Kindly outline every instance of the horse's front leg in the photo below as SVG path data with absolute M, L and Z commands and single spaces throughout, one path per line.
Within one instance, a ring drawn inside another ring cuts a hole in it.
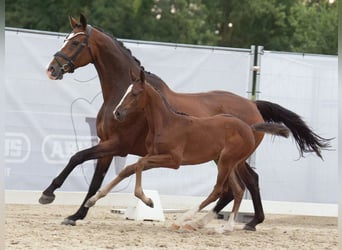
M 138 160 L 136 164 L 136 177 L 135 192 L 135 196 L 141 200 L 148 206 L 153 208 L 154 206 L 152 199 L 146 196 L 143 191 L 142 184 L 142 173 L 145 169 L 146 168 L 165 167 L 169 168 L 178 169 L 180 165 L 180 159 L 176 161 L 177 157 L 173 156 L 170 154 L 161 154 L 159 155 L 148 155 Z
M 110 182 L 105 186 L 100 189 L 96 194 L 89 198 L 85 205 L 87 207 L 94 206 L 97 201 L 102 198 L 106 196 L 111 190 L 113 188 L 123 179 L 135 173 L 137 174 L 136 179 L 135 191 L 135 195 L 144 202 L 147 206 L 153 207 L 153 201 L 149 198 L 146 197 L 143 191 L 141 182 L 142 176 L 142 171 L 153 168 L 162 167 L 176 169 L 178 169 L 180 161 L 176 161 L 171 155 L 165 154 L 166 155 L 146 156 L 140 159 L 137 163 L 126 166 L 119 174 L 119 175 Z
M 114 179 L 105 186 L 100 189 L 99 191 L 88 199 L 85 204 L 85 207 L 89 207 L 87 208 L 94 206 L 98 200 L 104 197 L 120 182 L 125 178 L 135 173 L 136 171 L 136 164 L 132 164 L 127 166 L 114 178 Z
M 85 206 L 86 201 L 93 195 L 95 194 L 100 187 L 102 183 L 106 173 L 109 168 L 110 165 L 113 157 L 112 156 L 109 156 L 98 159 L 93 177 L 90 184 L 87 195 L 86 196 L 79 209 L 73 214 L 64 219 L 63 223 L 61 224 L 68 225 L 76 225 L 76 221 L 85 218 L 89 209 L 89 208 Z
M 112 141 L 104 141 L 106 142 L 101 142 L 97 145 L 93 147 L 80 151 L 73 155 L 66 166 L 58 176 L 54 178 L 50 185 L 44 190 L 39 200 L 39 203 L 44 204 L 48 204 L 53 202 L 55 198 L 54 191 L 61 186 L 69 175 L 74 169 L 78 165 L 88 160 L 95 159 L 106 156 L 114 156 L 113 150 L 114 146 Z

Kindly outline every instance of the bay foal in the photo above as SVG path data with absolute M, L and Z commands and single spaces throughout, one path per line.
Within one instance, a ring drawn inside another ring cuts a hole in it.
M 251 126 L 236 117 L 226 114 L 203 118 L 199 118 L 177 112 L 157 90 L 145 81 L 144 71 L 142 69 L 138 80 L 131 72 L 133 82 L 114 111 L 114 118 L 122 122 L 128 117 L 140 112 L 144 112 L 148 126 L 148 134 L 146 140 L 147 155 L 141 158 L 134 164 L 128 166 L 122 171 L 131 171 L 133 168 L 136 174 L 135 195 L 147 205 L 153 208 L 153 201 L 144 194 L 142 186 L 142 171 L 151 168 L 163 167 L 177 169 L 182 165 L 191 165 L 203 163 L 212 160 L 218 160 L 218 170 L 216 182 L 213 190 L 205 200 L 192 212 L 185 214 L 184 221 L 194 214 L 219 198 L 223 191 L 227 191 L 229 176 L 236 167 L 247 159 L 253 151 L 255 146 L 254 131 L 264 132 L 287 137 L 290 131 L 283 125 L 271 123 L 259 123 Z M 107 195 L 116 184 L 122 180 L 119 175 L 86 202 L 86 207 L 93 206 L 97 200 Z

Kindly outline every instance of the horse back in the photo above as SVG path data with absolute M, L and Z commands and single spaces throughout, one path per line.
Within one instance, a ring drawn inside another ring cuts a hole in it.
M 199 93 L 187 93 L 185 94 L 168 91 L 165 93 L 166 97 L 175 109 L 193 116 L 200 117 L 207 117 L 219 114 L 230 114 L 234 116 L 238 117 L 245 122 L 250 125 L 257 123 L 263 122 L 263 119 L 255 103 L 250 100 L 246 98 L 242 97 L 230 92 L 220 91 L 214 91 Z

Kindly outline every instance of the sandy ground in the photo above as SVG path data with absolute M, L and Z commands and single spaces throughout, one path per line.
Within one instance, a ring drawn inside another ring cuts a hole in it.
M 266 215 L 266 219 L 263 224 L 259 225 L 256 232 L 250 232 L 242 230 L 243 224 L 237 224 L 234 232 L 222 234 L 215 233 L 214 228 L 222 224 L 223 220 L 214 220 L 206 228 L 195 231 L 176 231 L 171 228 L 172 224 L 180 214 L 170 213 L 165 214 L 166 218 L 165 222 L 139 221 L 126 220 L 122 214 L 115 214 L 111 212 L 111 207 L 96 206 L 91 209 L 85 220 L 77 222 L 77 226 L 64 226 L 60 224 L 65 217 L 76 211 L 77 206 L 41 205 L 6 205 L 5 234 L 5 249 L 50 249 L 66 250 L 73 249 L 192 249 L 198 250 L 203 249 L 270 249 L 274 250 L 279 249 L 338 249 L 338 239 L 337 218 L 277 215 Z M 203 216 L 202 212 L 197 216 Z

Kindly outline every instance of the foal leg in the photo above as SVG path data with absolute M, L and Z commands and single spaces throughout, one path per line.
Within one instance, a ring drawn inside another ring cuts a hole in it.
M 196 222 L 197 228 L 202 228 L 204 227 L 217 216 L 218 212 L 216 213 L 214 209 L 210 210 L 209 210 L 207 214 L 197 221 Z M 222 200 L 222 196 L 226 193 L 230 192 L 233 198 L 232 188 L 229 188 L 228 182 L 229 184 L 229 179 L 233 177 L 229 176 L 228 181 L 227 179 L 224 185 L 224 188 L 220 197 L 215 207 L 216 209 L 217 204 Z M 234 170 L 231 174 L 231 175 L 235 174 L 235 172 Z M 220 210 L 227 204 L 225 203 L 223 207 Z M 217 162 L 216 163 L 217 165 Z
M 170 155 L 172 154 L 162 154 L 158 155 L 148 155 L 140 159 L 137 163 L 136 174 L 135 195 L 138 198 L 144 202 L 147 206 L 152 207 L 154 206 L 153 203 L 152 199 L 147 197 L 146 196 L 143 191 L 142 184 L 142 172 L 145 168 L 147 166 L 152 167 L 156 167 L 161 166 L 171 168 L 178 169 L 180 165 L 181 159 L 175 160 L 178 158 L 175 156 Z
M 234 229 L 236 218 L 237 215 L 240 207 L 244 192 L 245 191 L 244 186 L 241 182 L 235 170 L 231 175 L 228 180 L 229 186 L 233 190 L 234 198 L 234 203 L 232 211 L 230 214 L 228 221 L 222 226 L 216 229 L 217 232 L 222 233 L 226 231 L 233 231 Z
M 225 231 L 233 231 L 237 214 L 242 200 L 245 188 L 244 184 L 241 181 L 235 169 L 231 174 L 224 185 L 224 189 L 214 209 L 209 211 L 205 216 L 196 222 L 197 228 L 202 228 L 206 225 L 213 219 L 215 218 L 220 210 L 227 205 L 226 199 L 230 197 L 231 201 L 234 197 L 234 203 L 231 214 L 230 214 L 228 222 L 216 229 L 216 231 L 222 233 Z M 216 212 L 215 210 L 218 206 L 222 207 Z
M 225 158 L 229 158 L 221 155 L 218 165 L 218 171 L 216 183 L 213 190 L 209 195 L 197 208 L 190 210 L 181 216 L 173 226 L 176 228 L 181 226 L 183 225 L 185 221 L 189 220 L 198 212 L 211 203 L 219 198 L 223 190 L 224 185 L 227 181 L 230 174 L 234 167 L 233 161 L 229 159 L 225 159 Z M 192 228 L 197 227 L 196 222 L 195 224 L 187 226 L 188 228 Z M 210 215 L 208 215 L 208 220 L 210 219 Z
M 220 159 L 218 167 L 218 173 L 216 183 L 213 190 L 209 195 L 199 206 L 199 211 L 211 203 L 215 201 L 219 198 L 222 193 L 224 185 L 224 184 L 229 177 L 232 171 L 235 167 L 233 161 L 225 159 Z
M 141 179 L 142 171 L 153 168 L 159 167 L 163 167 L 175 169 L 179 168 L 179 162 L 176 162 L 172 156 L 164 153 L 164 155 L 146 156 L 138 160 L 138 162 L 134 164 L 125 167 L 119 174 L 119 175 L 94 195 L 86 202 L 86 206 L 89 207 L 93 206 L 99 199 L 107 195 L 113 187 L 119 183 L 123 179 L 131 175 L 132 175 L 135 171 L 136 175 L 135 196 L 142 200 L 147 206 L 153 207 L 153 202 L 150 198 L 146 197 L 143 191 L 141 183 Z
M 255 226 L 258 224 L 263 222 L 264 218 L 264 213 L 261 200 L 258 177 L 257 173 L 251 168 L 246 161 L 243 166 L 239 165 L 237 169 L 238 173 L 238 177 L 242 178 L 243 183 L 240 182 L 243 187 L 246 186 L 249 191 L 251 195 L 252 200 L 255 213 L 254 214 L 254 218 L 250 222 L 245 225 L 244 229 L 254 231 L 256 230 Z M 217 215 L 227 204 L 234 199 L 234 194 L 233 196 L 232 190 L 228 190 L 228 192 L 223 193 L 220 198 L 213 210 L 214 210 Z
M 129 176 L 135 172 L 137 164 L 136 163 L 127 166 L 120 172 L 118 176 L 111 181 L 105 186 L 102 188 L 95 194 L 88 199 L 85 204 L 85 207 L 89 207 L 87 208 L 94 206 L 98 200 L 104 197 L 119 183 L 125 178 Z

